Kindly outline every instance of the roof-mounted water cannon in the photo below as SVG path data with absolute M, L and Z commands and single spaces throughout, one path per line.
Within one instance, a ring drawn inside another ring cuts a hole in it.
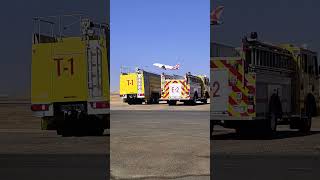
M 257 41 L 258 40 L 258 36 L 257 32 L 251 32 L 249 38 L 246 36 L 244 37 L 243 42 L 253 41 Z
M 253 42 L 258 40 L 258 36 L 257 32 L 251 32 L 249 38 L 246 36 L 245 35 L 243 39 L 242 40 L 242 51 L 245 52 L 249 47 L 250 42 Z M 236 50 L 239 52 L 241 52 L 238 50 L 241 50 L 241 46 L 240 48 Z
M 257 40 L 258 39 L 258 35 L 257 32 L 251 32 L 250 34 L 250 38 L 254 40 Z
M 307 50 L 308 48 L 308 44 L 305 43 L 301 45 L 301 49 L 302 48 Z

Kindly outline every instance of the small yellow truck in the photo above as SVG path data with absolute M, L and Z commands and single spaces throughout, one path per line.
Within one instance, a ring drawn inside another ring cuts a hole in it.
M 145 71 L 141 69 L 137 69 L 133 72 L 128 71 L 124 71 L 122 67 L 120 77 L 120 97 L 124 100 L 122 101 L 126 102 L 130 105 L 135 104 L 141 104 L 144 102 L 147 104 L 154 104 L 159 103 L 161 88 L 161 80 L 160 75 Z
M 87 134 L 102 135 L 105 129 L 109 129 L 110 123 L 109 94 L 109 28 L 107 24 L 97 23 L 93 22 L 90 18 L 80 15 L 63 15 L 65 16 L 39 17 L 34 17 L 35 31 L 33 34 L 31 76 L 31 109 L 37 117 L 41 117 L 41 128 L 44 130 L 56 130 L 59 135 L 68 136 L 79 134 Z M 68 23 L 68 25 L 62 24 L 62 22 Z M 81 32 L 77 32 L 80 26 Z

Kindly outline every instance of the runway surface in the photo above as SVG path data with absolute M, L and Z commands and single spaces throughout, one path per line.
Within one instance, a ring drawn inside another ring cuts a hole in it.
M 307 135 L 298 132 L 294 130 L 290 130 L 287 126 L 279 126 L 277 134 L 269 139 L 259 136 L 250 135 L 240 136 L 236 134 L 231 130 L 217 126 L 214 138 L 211 142 L 211 179 L 226 180 L 232 179 L 243 180 L 255 179 L 264 180 L 299 180 L 303 179 L 314 180 L 319 179 L 320 175 L 320 122 L 318 118 L 314 118 L 312 132 Z
M 111 111 L 111 140 L 110 144 L 111 150 L 111 176 L 115 179 L 203 179 L 210 180 L 209 171 L 209 130 L 208 126 L 209 120 L 209 112 L 193 111 L 138 111 L 130 111 L 125 110 L 121 111 Z
M 11 180 L 23 179 L 42 180 L 54 180 L 75 179 L 80 180 L 97 179 L 106 180 L 109 176 L 109 136 L 95 137 L 62 137 L 57 135 L 55 131 L 40 131 L 40 122 L 38 118 L 33 117 L 30 111 L 30 106 L 27 104 L 0 104 L 0 179 Z

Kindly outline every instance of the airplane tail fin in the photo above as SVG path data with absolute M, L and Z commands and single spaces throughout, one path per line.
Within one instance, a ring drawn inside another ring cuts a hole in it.
M 210 17 L 210 21 L 214 23 L 218 23 L 220 20 L 221 15 L 224 9 L 224 6 L 219 6 L 211 12 Z

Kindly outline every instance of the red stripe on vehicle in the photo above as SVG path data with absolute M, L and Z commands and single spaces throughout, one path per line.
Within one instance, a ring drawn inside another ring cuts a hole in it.
M 210 68 L 218 68 L 218 66 L 213 62 L 215 61 L 210 61 Z
M 242 95 L 242 99 L 245 103 L 246 104 L 248 105 L 248 97 L 243 94 Z
M 236 86 L 232 86 L 232 91 L 235 92 L 241 92 L 241 90 Z
M 236 76 L 239 81 L 242 82 L 242 75 L 232 66 L 224 61 L 220 61 L 224 64 L 224 66 L 228 68 L 231 73 Z
M 242 116 L 248 116 L 248 113 L 246 112 L 242 113 L 239 114 Z
M 253 112 L 254 114 L 254 108 L 252 109 L 248 109 L 248 113 L 252 114 Z
M 229 105 L 230 103 L 233 107 L 233 105 L 237 105 L 237 103 L 230 95 L 229 97 Z
M 249 91 L 249 93 L 255 93 L 255 88 L 252 86 L 247 86 L 247 87 Z

